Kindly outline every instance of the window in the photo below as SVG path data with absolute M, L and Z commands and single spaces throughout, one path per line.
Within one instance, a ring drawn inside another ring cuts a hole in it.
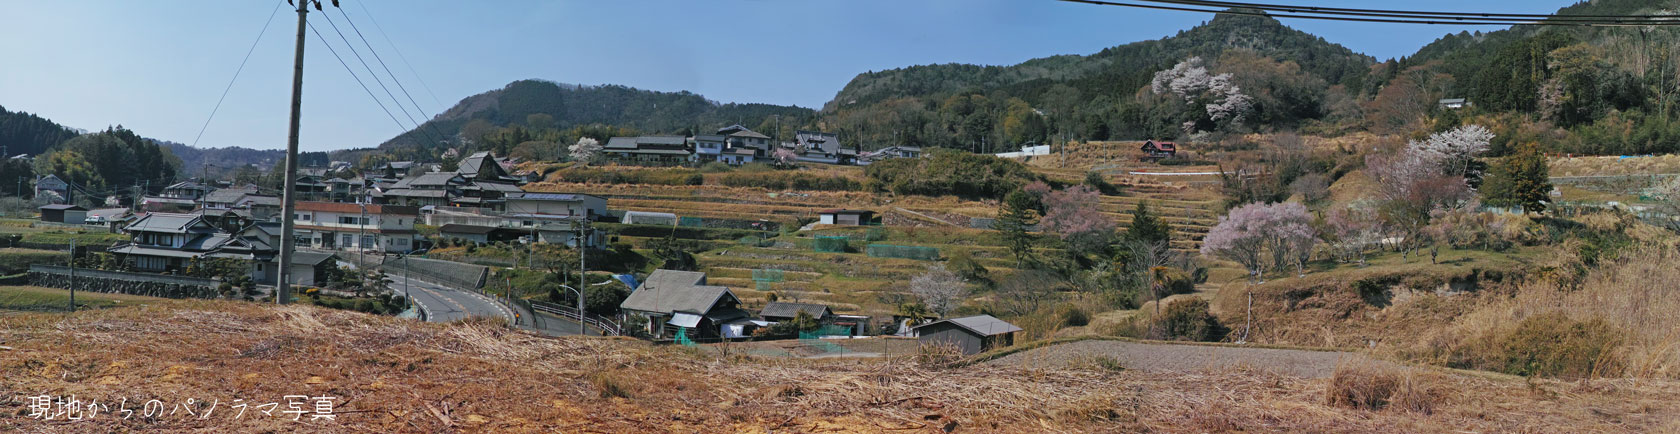
M 368 218 L 364 217 L 351 217 L 341 216 L 338 220 L 338 224 L 349 224 L 356 225 L 354 224 L 364 225 L 368 224 Z
M 409 243 L 409 239 L 403 238 L 395 238 L 393 240 L 395 245 L 400 248 L 404 248 L 408 247 Z
M 358 247 L 365 248 L 372 248 L 377 247 L 374 236 L 362 236 L 361 243 Z
M 341 242 L 341 247 L 350 247 L 355 239 L 353 235 L 349 234 L 342 234 L 340 238 Z
M 296 214 L 294 218 L 294 220 L 303 221 L 310 221 L 311 219 L 309 214 Z

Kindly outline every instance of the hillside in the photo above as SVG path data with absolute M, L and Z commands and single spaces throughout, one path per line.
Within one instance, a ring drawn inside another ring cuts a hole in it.
M 181 159 L 181 170 L 189 176 L 199 176 L 202 172 L 216 176 L 240 167 L 251 166 L 264 170 L 274 167 L 275 163 L 284 159 L 284 150 L 260 150 L 241 147 L 203 148 L 195 148 L 181 143 L 159 140 L 153 140 Z
M 235 302 L 169 301 L 142 306 L 57 314 L 0 315 L 0 371 L 9 379 L 0 430 L 30 432 L 130 431 L 495 432 L 591 431 L 596 432 L 1206 432 L 1258 429 L 1301 432 L 1523 432 L 1560 430 L 1579 432 L 1653 431 L 1667 429 L 1680 394 L 1670 382 L 1524 380 L 1415 370 L 1407 378 L 1409 395 L 1395 403 L 1350 401 L 1349 394 L 1381 389 L 1357 381 L 1387 378 L 1382 370 L 1339 369 L 1335 378 L 1312 379 L 1245 369 L 1169 371 L 1114 370 L 1096 360 L 1071 367 L 1020 364 L 949 366 L 938 357 L 909 357 L 883 361 L 832 359 L 790 360 L 739 354 L 715 354 L 606 338 L 542 338 L 484 321 L 433 324 L 304 306 L 275 306 Z M 100 413 L 80 421 L 44 421 L 27 417 L 26 397 L 44 393 L 100 403 Z M 314 419 L 312 401 L 295 422 L 282 403 L 263 415 L 263 404 L 285 402 L 284 395 L 332 396 L 331 419 Z M 155 399 L 154 417 L 143 417 L 147 401 Z
M 599 124 L 628 128 L 651 134 L 689 132 L 739 123 L 756 128 L 772 116 L 781 116 L 783 124 L 793 127 L 814 116 L 814 111 L 805 108 L 764 104 L 719 103 L 689 92 L 659 92 L 614 85 L 586 86 L 563 84 L 540 80 L 520 80 L 498 89 L 465 98 L 415 131 L 407 132 L 380 145 L 381 150 L 417 147 L 428 149 L 442 136 L 453 142 L 469 122 L 481 120 L 494 127 L 517 125 L 533 128 L 549 128 L 562 129 Z

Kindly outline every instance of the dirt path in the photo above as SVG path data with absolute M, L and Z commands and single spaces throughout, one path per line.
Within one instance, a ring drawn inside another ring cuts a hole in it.
M 1063 367 L 1085 363 L 1099 357 L 1110 357 L 1127 369 L 1147 371 L 1173 371 L 1177 372 L 1216 371 L 1245 368 L 1307 378 L 1322 378 L 1330 376 L 1343 358 L 1362 357 L 1354 353 L 1196 345 L 1181 345 L 1102 340 L 1088 340 L 1048 346 L 1009 355 L 984 363 L 1001 366 L 1039 367 Z

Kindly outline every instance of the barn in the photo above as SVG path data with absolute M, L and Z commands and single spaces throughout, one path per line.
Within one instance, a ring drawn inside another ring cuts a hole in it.
M 937 321 L 916 327 L 913 331 L 923 345 L 951 345 L 961 350 L 964 355 L 976 354 L 988 350 L 1013 345 L 1013 334 L 1023 329 L 989 315 L 977 315 L 966 317 L 949 319 Z

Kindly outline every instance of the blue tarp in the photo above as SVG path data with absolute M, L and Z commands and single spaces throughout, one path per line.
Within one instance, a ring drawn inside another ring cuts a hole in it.
M 615 274 L 612 276 L 625 284 L 633 291 L 640 286 L 639 284 L 634 276 L 629 274 Z

